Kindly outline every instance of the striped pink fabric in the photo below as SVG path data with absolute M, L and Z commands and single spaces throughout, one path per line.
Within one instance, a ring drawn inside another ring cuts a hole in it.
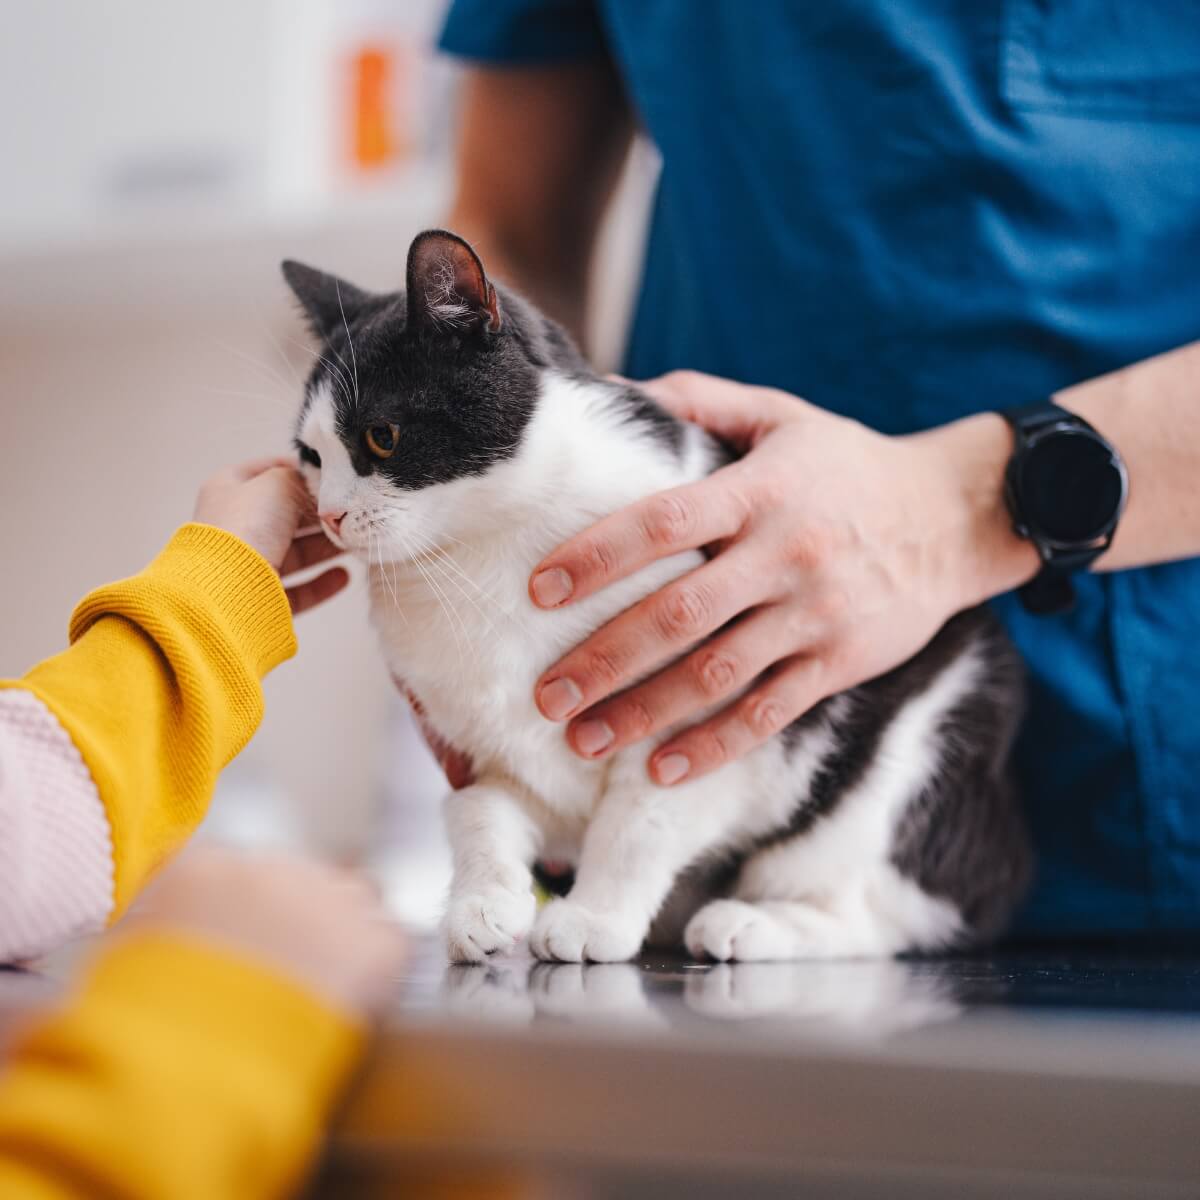
M 111 830 L 95 784 L 72 739 L 53 714 L 34 694 L 18 690 L 0 690 L 0 963 L 35 958 L 69 939 L 102 929 L 114 907 L 114 884 Z

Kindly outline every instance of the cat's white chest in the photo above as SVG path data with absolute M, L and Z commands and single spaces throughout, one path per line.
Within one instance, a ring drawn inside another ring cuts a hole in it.
M 539 612 L 524 597 L 525 568 L 511 580 L 492 577 L 487 606 L 472 607 L 458 594 L 454 600 L 422 579 L 373 579 L 371 615 L 390 671 L 420 702 L 434 728 L 448 742 L 471 757 L 477 773 L 497 772 L 527 790 L 540 806 L 564 819 L 586 821 L 602 794 L 604 769 L 575 757 L 566 744 L 563 726 L 548 721 L 535 709 L 534 690 L 539 675 L 587 632 L 578 614 Z

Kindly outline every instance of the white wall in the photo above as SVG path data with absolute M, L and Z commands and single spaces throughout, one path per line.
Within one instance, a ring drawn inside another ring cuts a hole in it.
M 0 192 L 0 241 L 54 237 L 134 214 L 153 201 L 235 202 L 262 186 L 269 111 L 264 51 L 270 44 L 265 0 L 214 0 L 159 3 L 144 0 L 39 0 L 35 3 L 4 2 L 0 45 L 0 156 L 6 184 Z
M 395 50 L 394 93 L 396 125 L 414 152 L 425 153 L 446 137 L 444 77 L 426 55 L 447 0 L 49 0 L 0 0 L 0 156 L 5 187 L 0 188 L 0 250 L 95 236 L 111 228 L 149 227 L 216 213 L 219 218 L 310 209 L 370 182 L 350 164 L 352 94 L 348 60 L 365 43 Z M 375 183 L 396 172 L 375 171 Z

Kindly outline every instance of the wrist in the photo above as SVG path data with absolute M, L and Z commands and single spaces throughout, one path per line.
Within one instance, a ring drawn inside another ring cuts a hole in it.
M 1034 544 L 1016 534 L 1005 498 L 1005 472 L 1013 451 L 1013 435 L 1004 419 L 994 412 L 977 414 L 913 437 L 913 442 L 932 459 L 930 477 L 944 480 L 944 502 L 951 514 L 948 530 L 955 545 L 953 586 L 960 608 L 967 608 L 1018 587 L 1035 576 L 1041 563 Z
M 235 646 L 260 679 L 295 653 L 296 645 L 289 602 L 278 574 L 255 548 L 221 527 L 192 522 L 181 527 L 155 559 L 138 576 L 96 590 L 79 603 L 70 621 L 70 639 L 74 644 L 99 619 L 114 614 L 154 631 L 179 620 L 194 628 L 199 620 L 208 630 L 219 629 L 228 645 Z

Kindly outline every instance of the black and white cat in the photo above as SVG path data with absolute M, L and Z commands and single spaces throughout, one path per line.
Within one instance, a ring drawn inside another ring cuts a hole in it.
M 530 571 L 556 546 L 606 513 L 720 468 L 728 453 L 699 428 L 680 423 L 632 388 L 596 377 L 561 330 L 516 294 L 490 283 L 474 250 L 453 234 L 429 230 L 411 244 L 405 292 L 374 295 L 298 263 L 283 268 L 323 348 L 306 387 L 296 435 L 303 471 L 340 541 L 368 563 L 372 616 L 389 668 L 417 695 L 435 729 L 472 759 L 477 781 L 445 802 L 455 872 L 443 929 L 451 959 L 474 962 L 530 936 L 533 952 L 547 959 L 611 961 L 633 957 L 647 939 L 720 960 L 884 955 L 962 946 L 1001 932 L 1028 879 L 1029 853 L 1007 766 L 1021 703 L 1020 667 L 1009 644 L 984 609 L 954 617 L 921 653 L 886 676 L 825 701 L 750 755 L 705 777 L 665 790 L 648 779 L 645 743 L 598 762 L 579 759 L 533 705 L 534 683 L 545 669 L 604 622 L 703 561 L 700 551 L 676 555 L 561 611 L 540 611 L 527 598 Z M 568 860 L 577 870 L 571 893 L 536 911 L 530 867 L 540 859 Z

